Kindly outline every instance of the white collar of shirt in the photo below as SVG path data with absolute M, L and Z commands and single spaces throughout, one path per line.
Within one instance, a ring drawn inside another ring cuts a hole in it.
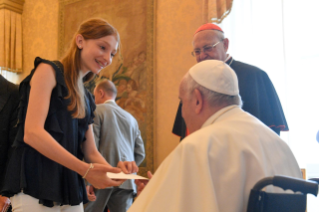
M 214 123 L 219 117 L 230 110 L 235 109 L 233 108 L 238 108 L 238 105 L 230 105 L 232 106 L 228 106 L 222 109 L 221 109 L 207 119 L 204 123 L 201 128 L 203 128 L 209 125 Z
M 113 102 L 114 103 L 116 102 L 112 99 L 108 99 L 110 100 L 107 100 L 103 103 Z

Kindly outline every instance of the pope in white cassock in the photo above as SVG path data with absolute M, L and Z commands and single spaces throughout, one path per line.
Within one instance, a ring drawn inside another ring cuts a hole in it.
M 283 175 L 301 178 L 301 171 L 293 154 L 288 146 L 278 135 L 256 118 L 241 109 L 241 100 L 239 94 L 237 77 L 233 70 L 224 62 L 215 60 L 206 60 L 193 66 L 182 79 L 179 90 L 179 97 L 182 103 L 182 115 L 191 134 L 184 139 L 169 156 L 165 159 L 149 182 L 128 211 L 133 212 L 240 212 L 246 212 L 250 190 L 256 182 L 265 177 L 276 175 Z M 284 192 L 278 188 L 270 186 L 266 188 L 268 192 Z

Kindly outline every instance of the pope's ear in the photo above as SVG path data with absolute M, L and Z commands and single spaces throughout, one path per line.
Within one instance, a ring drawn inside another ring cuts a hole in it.
M 201 92 L 197 89 L 195 89 L 193 93 L 195 101 L 196 101 L 195 109 L 195 113 L 198 114 L 202 111 L 203 105 L 203 97 Z

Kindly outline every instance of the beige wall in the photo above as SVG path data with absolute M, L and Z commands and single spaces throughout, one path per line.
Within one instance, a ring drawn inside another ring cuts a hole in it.
M 35 57 L 40 56 L 45 59 L 53 60 L 57 59 L 58 51 L 58 0 L 25 0 L 22 17 L 23 35 L 23 73 L 18 75 L 18 79 L 19 83 L 26 75 L 28 75 L 33 68 L 33 64 Z
M 192 48 L 191 44 L 192 36 L 195 30 L 202 22 L 202 5 L 201 1 L 187 0 L 183 1 L 177 0 L 158 0 L 155 4 L 155 10 L 156 20 L 155 25 L 156 29 L 155 40 L 156 47 L 155 56 L 156 97 L 155 127 L 154 164 L 156 169 L 163 160 L 179 143 L 179 138 L 171 133 L 177 107 L 179 102 L 178 95 L 178 86 L 182 77 L 191 66 L 195 64 L 195 60 L 190 54 Z M 23 15 L 23 67 L 24 73 L 18 75 L 18 83 L 30 72 L 33 67 L 33 62 L 36 55 L 46 59 L 57 59 L 58 53 L 58 0 L 25 0 Z
M 157 167 L 163 160 L 179 143 L 179 138 L 171 133 L 174 120 L 179 101 L 178 96 L 178 89 L 180 80 L 187 71 L 196 61 L 191 55 L 192 47 L 191 43 L 193 34 L 197 27 L 202 24 L 202 1 L 187 0 L 183 1 L 175 0 L 158 0 L 156 8 L 156 74 L 156 103 L 157 101 L 156 122 L 155 167 Z

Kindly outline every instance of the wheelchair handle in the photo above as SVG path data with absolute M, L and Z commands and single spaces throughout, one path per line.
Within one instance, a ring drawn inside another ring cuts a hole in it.
M 309 193 L 314 195 L 317 196 L 318 192 L 318 185 L 317 183 L 313 181 L 309 181 L 297 178 L 284 176 L 278 175 L 273 176 L 275 177 L 268 177 L 261 180 L 257 182 L 253 188 L 253 190 L 262 190 L 265 186 L 272 185 L 279 187 L 285 190 L 289 189 L 295 192 L 299 191 L 305 194 Z

